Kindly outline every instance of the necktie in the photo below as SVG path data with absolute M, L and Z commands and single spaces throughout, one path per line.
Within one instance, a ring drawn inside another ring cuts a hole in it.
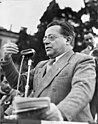
M 46 72 L 48 72 L 51 68 L 52 66 L 55 61 L 55 59 L 50 59 L 48 65 L 47 63 L 47 68 Z

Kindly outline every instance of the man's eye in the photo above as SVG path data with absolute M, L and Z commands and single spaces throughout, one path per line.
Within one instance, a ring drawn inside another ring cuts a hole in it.
M 44 42 L 46 39 L 50 39 L 48 40 L 53 41 L 56 37 L 53 35 L 48 35 L 50 36 L 45 36 L 43 39 Z
M 53 37 L 54 36 L 50 36 L 48 37 L 52 39 Z
M 54 39 L 54 36 L 50 35 L 52 36 L 49 36 L 49 39 L 52 40 Z

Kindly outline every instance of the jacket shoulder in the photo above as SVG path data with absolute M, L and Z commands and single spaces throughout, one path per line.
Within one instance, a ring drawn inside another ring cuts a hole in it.
M 94 60 L 93 56 L 88 55 L 83 53 L 80 53 L 76 52 L 76 58 L 79 58 L 80 60 L 83 59 L 93 59 Z
M 93 57 L 89 55 L 82 53 L 76 52 L 72 58 L 71 57 L 70 62 L 74 63 L 72 62 L 76 63 L 80 63 L 84 61 L 86 61 L 90 62 L 95 63 L 95 61 Z

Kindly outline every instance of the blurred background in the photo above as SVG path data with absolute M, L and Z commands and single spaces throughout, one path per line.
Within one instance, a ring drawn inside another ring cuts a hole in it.
M 89 32 L 93 34 L 95 38 L 96 42 L 98 42 L 98 0 L 0 0 L 0 53 L 1 53 L 2 52 L 1 47 L 3 45 L 7 42 L 15 42 L 19 47 L 20 51 L 26 49 L 31 48 L 35 49 L 36 53 L 34 59 L 33 68 L 39 61 L 43 60 L 48 59 L 45 52 L 44 46 L 42 41 L 46 27 L 51 21 L 55 19 L 66 20 L 72 24 L 74 26 L 76 35 L 74 51 L 76 51 L 81 52 L 85 47 L 85 45 L 83 41 L 84 35 L 85 34 Z M 19 68 L 21 60 L 21 56 L 22 55 L 18 54 L 12 56 L 17 68 Z M 23 71 L 27 71 L 27 60 L 25 60 L 24 63 L 23 67 Z M 1 58 L 1 54 L 0 54 L 0 58 Z

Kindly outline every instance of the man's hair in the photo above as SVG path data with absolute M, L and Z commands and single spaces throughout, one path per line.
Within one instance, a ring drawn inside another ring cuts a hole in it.
M 52 22 L 47 25 L 47 29 L 48 28 L 52 26 L 57 25 L 61 27 L 61 32 L 60 32 L 63 36 L 67 37 L 65 36 L 71 36 L 72 38 L 72 40 L 70 44 L 74 47 L 74 43 L 75 35 L 74 28 L 69 22 L 60 20 L 53 20 Z

